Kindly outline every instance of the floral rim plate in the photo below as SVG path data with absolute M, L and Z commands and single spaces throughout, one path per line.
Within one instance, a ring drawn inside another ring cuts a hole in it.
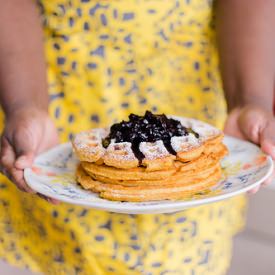
M 42 154 L 35 159 L 33 167 L 25 170 L 24 174 L 26 181 L 31 188 L 40 193 L 64 202 L 103 210 L 113 212 L 134 214 L 149 213 L 165 213 L 174 212 L 196 206 L 210 203 L 227 199 L 245 192 L 259 185 L 272 173 L 273 167 L 273 162 L 271 158 L 267 156 L 255 145 L 232 137 L 226 136 L 223 141 L 229 147 L 229 155 L 222 160 L 223 173 L 223 177 L 220 182 L 206 192 L 201 192 L 187 199 L 178 201 L 156 201 L 138 203 L 120 202 L 111 201 L 99 198 L 98 195 L 92 192 L 83 190 L 75 181 L 74 173 L 78 162 L 72 151 L 72 147 L 70 143 L 62 144 Z

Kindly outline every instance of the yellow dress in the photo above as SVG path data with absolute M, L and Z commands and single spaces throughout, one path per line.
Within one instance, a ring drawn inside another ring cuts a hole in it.
M 63 142 L 68 141 L 76 132 L 93 127 L 103 126 L 124 118 L 131 112 L 142 114 L 147 109 L 156 112 L 194 117 L 222 127 L 225 117 L 225 106 L 220 81 L 212 20 L 211 1 L 205 0 L 104 0 L 100 1 L 90 0 L 45 0 L 40 3 L 45 34 L 45 45 L 48 67 L 50 102 L 50 113 L 54 119 Z M 225 274 L 230 262 L 232 237 L 243 225 L 244 198 L 237 198 L 172 214 L 150 215 L 128 215 L 111 213 L 65 204 L 54 206 L 32 195 L 20 193 L 2 174 L 0 180 L 0 257 L 17 266 L 25 267 L 51 275 L 72 275 L 77 274 L 92 275 L 115 274 L 120 275 L 145 274 L 214 275 Z

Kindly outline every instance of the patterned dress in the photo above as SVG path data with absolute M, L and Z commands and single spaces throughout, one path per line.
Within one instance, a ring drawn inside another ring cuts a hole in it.
M 47 57 L 50 101 L 50 114 L 54 119 L 62 141 L 68 141 L 76 132 L 93 127 L 101 127 L 127 117 L 130 112 L 141 114 L 146 110 L 162 113 L 191 116 L 222 127 L 225 117 L 225 105 L 221 87 L 215 43 L 215 35 L 212 20 L 212 0 L 206 0 L 70 0 L 39 1 L 45 34 L 45 49 Z M 128 215 L 111 213 L 65 204 L 54 206 L 33 195 L 21 193 L 1 174 L 0 179 L 0 257 L 17 266 L 52 275 L 103 275 L 107 274 L 128 275 L 141 274 L 218 275 L 225 274 L 230 262 L 232 236 L 243 226 L 243 213 L 245 200 L 241 197 L 172 214 L 136 215 Z

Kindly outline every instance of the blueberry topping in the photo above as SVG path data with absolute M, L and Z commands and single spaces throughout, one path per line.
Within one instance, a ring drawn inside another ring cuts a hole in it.
M 111 126 L 109 135 L 102 140 L 102 145 L 107 148 L 113 138 L 117 143 L 122 142 L 130 142 L 132 145 L 132 149 L 134 153 L 137 158 L 141 162 L 144 157 L 142 153 L 139 149 L 139 144 L 142 142 L 155 142 L 159 140 L 162 140 L 168 152 L 176 156 L 175 150 L 171 147 L 171 138 L 175 136 L 185 136 L 190 133 L 194 134 L 197 139 L 200 136 L 190 128 L 186 128 L 178 121 L 171 118 L 167 118 L 167 116 L 163 114 L 158 115 L 154 114 L 147 110 L 144 116 L 140 116 L 133 114 L 129 114 L 129 120 L 120 122 L 115 124 Z

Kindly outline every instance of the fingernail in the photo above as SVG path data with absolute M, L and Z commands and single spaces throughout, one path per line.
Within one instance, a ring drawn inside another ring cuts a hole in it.
M 17 166 L 18 165 L 24 165 L 26 161 L 26 158 L 24 157 L 20 158 L 16 161 Z
M 25 157 L 20 157 L 20 158 L 16 160 L 15 165 L 16 167 L 20 169 L 27 168 L 26 166 L 28 165 L 27 162 L 27 158 Z
M 27 157 L 26 159 L 26 156 L 20 156 L 18 160 L 20 161 L 24 161 L 22 162 L 26 161 Z

